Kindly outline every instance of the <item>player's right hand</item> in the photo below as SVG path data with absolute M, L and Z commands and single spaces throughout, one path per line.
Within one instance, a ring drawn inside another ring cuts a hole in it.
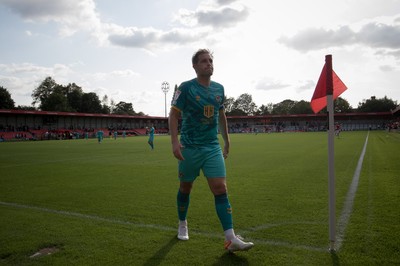
M 183 154 L 182 156 L 181 150 L 185 147 L 183 146 L 178 142 L 178 143 L 172 145 L 172 150 L 175 157 L 176 158 L 179 160 L 183 161 L 184 159 Z

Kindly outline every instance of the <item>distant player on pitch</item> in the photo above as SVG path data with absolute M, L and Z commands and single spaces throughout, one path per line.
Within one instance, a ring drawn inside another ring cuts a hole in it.
M 194 182 L 201 170 L 207 179 L 211 191 L 214 195 L 216 211 L 225 234 L 225 249 L 231 252 L 247 250 L 253 247 L 253 242 L 244 242 L 240 236 L 235 235 L 233 227 L 232 210 L 227 194 L 226 173 L 224 158 L 226 159 L 229 153 L 230 141 L 227 128 L 227 122 L 223 105 L 225 93 L 222 85 L 210 80 L 213 73 L 213 55 L 208 49 L 200 49 L 192 56 L 192 65 L 198 77 L 182 83 L 176 91 L 172 103 L 169 119 L 169 128 L 171 136 L 173 154 L 179 160 L 178 164 L 180 184 L 177 197 L 177 203 L 179 223 L 178 230 L 178 240 L 189 240 L 187 218 L 191 190 Z M 223 153 L 218 140 L 218 125 L 224 141 L 224 148 Z M 181 137 L 178 141 L 178 120 L 182 117 Z
M 98 130 L 100 131 L 97 131 L 97 135 L 98 143 L 100 144 L 102 142 L 104 133 L 102 130 Z
M 154 147 L 154 137 L 155 129 L 153 125 L 152 125 L 149 131 L 148 132 L 149 134 L 148 143 L 153 151 Z
M 335 126 L 335 134 L 337 137 L 338 139 L 341 131 L 341 125 L 338 123 L 336 123 Z

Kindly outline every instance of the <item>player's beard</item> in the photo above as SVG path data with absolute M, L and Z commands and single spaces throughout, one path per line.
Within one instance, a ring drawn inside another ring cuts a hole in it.
M 203 75 L 201 76 L 207 77 L 211 77 L 213 74 L 213 68 L 209 68 L 205 70 Z
M 195 68 L 197 76 L 199 77 L 206 78 L 210 78 L 213 74 L 213 68 L 211 67 L 204 69 L 199 68 L 197 69 Z

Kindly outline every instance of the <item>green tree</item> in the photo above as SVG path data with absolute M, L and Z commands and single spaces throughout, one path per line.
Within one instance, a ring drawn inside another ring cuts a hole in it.
M 334 101 L 334 112 L 337 113 L 351 113 L 353 110 L 348 101 L 343 98 L 339 97 L 335 100 Z M 320 111 L 320 113 L 327 113 L 327 106 Z
M 55 91 L 48 96 L 46 100 L 42 102 L 40 106 L 41 110 L 46 111 L 51 111 L 66 112 L 70 111 L 70 107 L 68 103 L 67 99 L 60 89 L 59 91 Z
M 334 112 L 337 113 L 350 113 L 352 112 L 352 108 L 348 101 L 341 97 L 338 97 L 334 102 Z
M 81 112 L 86 113 L 102 113 L 102 109 L 101 102 L 99 99 L 99 98 L 96 93 L 91 92 L 89 93 L 84 93 L 82 97 L 82 101 Z
M 393 110 L 397 105 L 397 102 L 390 99 L 385 96 L 384 98 L 378 99 L 374 96 L 373 95 L 370 99 L 364 100 L 358 104 L 358 106 L 357 110 L 360 112 L 385 112 Z
M 133 107 L 132 103 L 128 103 L 121 101 L 119 103 L 115 105 L 115 108 L 113 112 L 115 114 L 133 115 L 135 115 L 136 114 L 133 108 Z
M 115 108 L 116 104 L 113 98 L 112 100 L 111 98 L 110 102 L 110 106 L 109 107 L 110 113 L 113 113 Z
M 267 115 L 271 114 L 271 112 L 273 108 L 273 104 L 272 103 L 268 103 L 270 104 L 264 105 L 264 104 L 259 107 L 256 113 L 256 115 Z
M 108 105 L 108 96 L 106 95 L 104 95 L 101 102 L 102 104 L 102 113 L 105 114 L 109 114 L 111 113 L 111 109 Z
M 48 77 L 32 92 L 33 104 L 39 103 L 39 109 L 49 111 L 62 111 L 88 113 L 102 113 L 106 114 L 115 113 L 135 115 L 136 113 L 133 108 L 131 103 L 120 102 L 117 106 L 112 98 L 109 107 L 108 102 L 109 98 L 106 94 L 101 101 L 96 93 L 92 92 L 88 93 L 84 93 L 81 87 L 74 83 L 70 83 L 66 86 L 58 85 L 55 80 L 50 77 Z M 141 111 L 140 114 L 144 114 Z
M 229 97 L 225 96 L 225 100 L 223 104 L 225 109 L 226 114 L 230 114 L 230 113 L 232 110 L 235 99 L 233 97 Z
M 291 111 L 294 106 L 295 106 L 296 102 L 292 100 L 288 99 L 285 100 L 279 103 L 273 105 L 272 115 L 273 114 L 291 114 Z
M 226 113 L 226 115 L 233 116 L 248 116 L 248 115 L 245 111 L 238 109 L 233 109 L 228 113 Z
M 70 111 L 75 112 L 81 112 L 82 104 L 82 97 L 84 93 L 81 87 L 80 87 L 74 83 L 70 83 L 65 87 L 66 91 L 66 96 Z
M 0 87 L 0 109 L 14 109 L 15 105 L 15 103 L 11 96 L 11 95 L 7 89 L 1 86 Z
M 242 113 L 242 115 L 253 115 L 256 113 L 257 109 L 257 107 L 255 103 L 253 102 L 252 97 L 250 94 L 245 93 L 243 94 L 242 94 L 237 98 L 233 104 L 232 108 L 231 113 L 235 113 L 235 115 L 241 115 L 238 113 Z
M 289 111 L 290 114 L 312 114 L 313 112 L 310 105 L 310 102 L 302 100 L 300 101 L 295 101 L 292 107 Z
M 39 108 L 41 109 L 40 105 L 44 103 L 53 92 L 56 87 L 59 86 L 55 81 L 54 79 L 50 77 L 46 77 L 44 81 L 42 81 L 40 85 L 36 88 L 34 90 L 31 95 L 33 99 L 32 105 L 34 105 L 39 102 Z
M 19 105 L 15 108 L 19 110 L 32 111 L 36 111 L 37 109 L 33 106 Z

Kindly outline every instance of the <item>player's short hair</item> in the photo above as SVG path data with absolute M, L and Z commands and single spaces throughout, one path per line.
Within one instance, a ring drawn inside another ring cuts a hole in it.
M 199 56 L 203 54 L 209 54 L 213 59 L 213 52 L 212 52 L 208 49 L 199 49 L 198 51 L 193 54 L 192 59 L 192 63 L 193 65 L 198 63 L 199 59 Z

